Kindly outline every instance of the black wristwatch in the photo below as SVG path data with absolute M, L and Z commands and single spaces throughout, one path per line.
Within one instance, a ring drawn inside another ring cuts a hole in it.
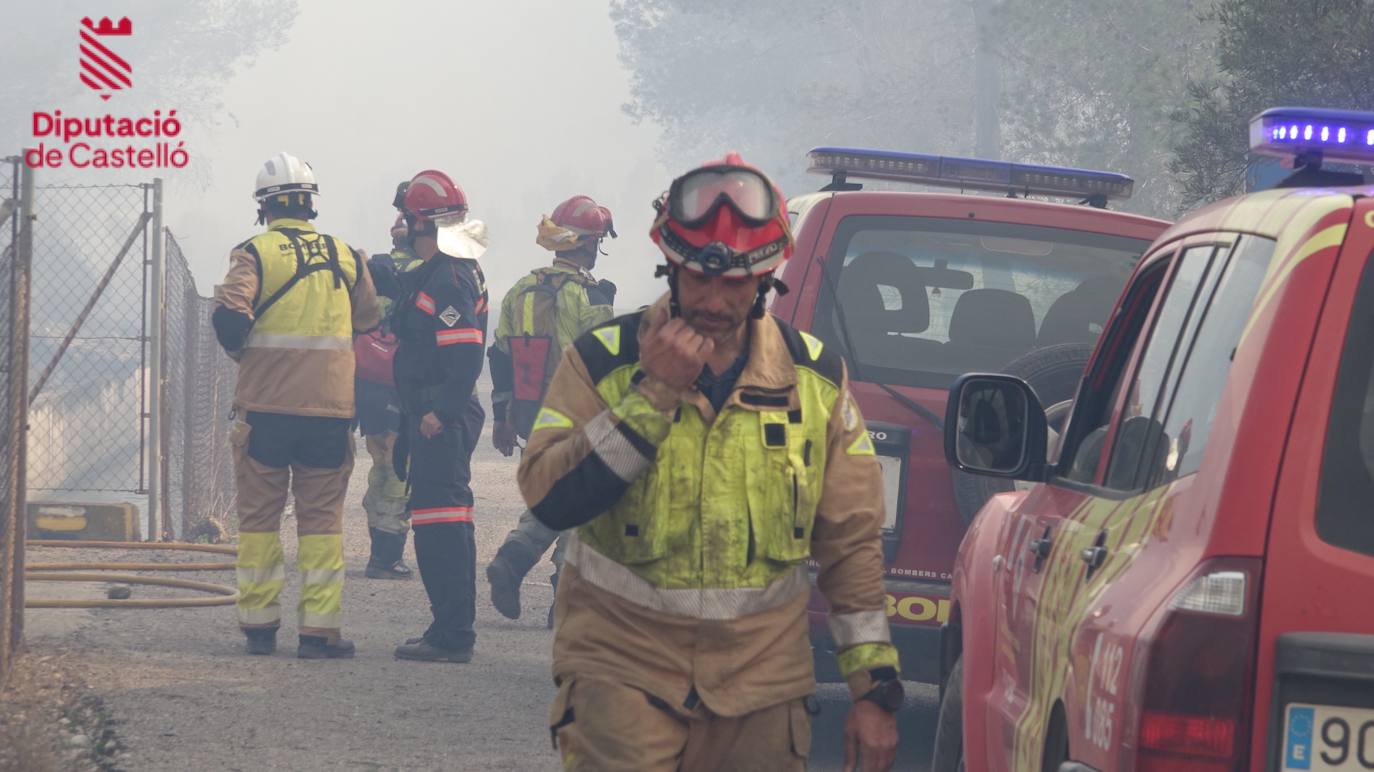
M 859 699 L 870 701 L 876 704 L 888 713 L 896 713 L 904 703 L 904 688 L 894 668 L 884 668 L 870 670 L 870 676 L 873 680 L 873 687 Z

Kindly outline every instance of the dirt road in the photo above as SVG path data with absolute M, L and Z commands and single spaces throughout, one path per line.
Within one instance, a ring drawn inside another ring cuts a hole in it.
M 393 660 L 392 648 L 404 638 L 422 632 L 429 619 L 421 583 L 369 580 L 362 575 L 369 548 L 365 519 L 359 504 L 369 462 L 361 446 L 345 524 L 345 633 L 357 643 L 357 658 L 343 661 L 297 661 L 292 613 L 299 585 L 292 575 L 283 596 L 287 613 L 276 657 L 245 657 L 231 608 L 157 610 L 29 611 L 28 639 L 31 649 L 60 648 L 78 655 L 78 674 L 105 698 L 126 748 L 118 763 L 127 770 L 557 770 L 560 764 L 550 746 L 545 714 L 552 692 L 545 610 L 551 599 L 548 563 L 541 564 L 525 582 L 526 616 L 512 623 L 491 608 L 482 571 L 523 508 L 514 481 L 514 461 L 500 457 L 485 438 L 474 459 L 479 567 L 478 643 L 475 659 L 468 665 L 411 663 Z M 917 687 L 903 716 L 905 738 L 898 769 L 924 769 L 935 716 L 934 690 Z M 838 769 L 839 737 L 847 696 L 836 686 L 821 689 L 822 713 L 817 722 L 813 769 Z M 34 549 L 29 560 L 118 560 L 118 553 Z M 103 595 L 103 586 L 30 584 L 30 595 Z M 136 597 L 166 597 L 177 592 L 135 587 Z M 225 583 L 232 582 L 232 573 L 184 576 Z M 295 539 L 285 527 L 287 559 L 293 561 Z M 146 552 L 128 559 L 147 560 Z M 409 545 L 406 560 L 415 565 Z

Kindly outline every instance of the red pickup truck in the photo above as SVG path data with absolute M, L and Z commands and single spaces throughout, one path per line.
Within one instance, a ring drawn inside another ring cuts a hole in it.
M 932 767 L 935 771 L 1139 772 L 1341 772 L 1374 769 L 1374 508 L 1374 188 L 1366 174 L 1332 170 L 1333 161 L 1374 166 L 1374 114 L 1279 107 L 1254 117 L 1250 127 L 1252 153 L 1289 159 L 1297 170 L 1273 189 L 1222 201 L 1188 215 L 1155 241 L 1125 289 L 1076 394 L 1065 433 L 1050 441 L 1037 397 L 1024 381 L 999 374 L 968 374 L 953 385 L 946 421 L 949 463 L 990 478 L 1015 479 L 1027 488 L 992 498 L 959 548 L 945 649 L 945 683 Z
M 1063 414 L 1091 350 L 1126 280 L 1151 241 L 1168 227 L 1164 221 L 1106 210 L 1106 201 L 1128 197 L 1134 183 L 1127 177 L 1110 173 L 860 149 L 818 148 L 811 152 L 811 170 L 832 177 L 823 190 L 789 200 L 798 247 L 781 278 L 792 290 L 774 302 L 772 312 L 844 353 L 855 396 L 866 418 L 884 473 L 887 510 L 883 536 L 886 560 L 887 612 L 906 678 L 934 683 L 938 680 L 940 628 L 950 617 L 950 582 L 956 550 L 972 517 L 992 494 L 1012 487 L 1004 481 L 952 471 L 944 459 L 942 422 L 949 388 L 958 376 L 969 371 L 1008 372 L 1026 379 L 1052 413 Z M 812 627 L 818 679 L 838 680 L 822 598 L 813 597 Z M 864 191 L 854 178 L 961 189 L 957 192 Z M 1059 204 L 1037 198 L 1071 199 Z

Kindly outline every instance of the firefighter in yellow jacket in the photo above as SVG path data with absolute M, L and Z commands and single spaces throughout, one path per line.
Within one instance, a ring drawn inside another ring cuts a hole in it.
M 563 357 L 535 423 L 519 472 L 520 488 L 535 517 L 555 531 L 572 528 L 556 598 L 553 674 L 558 687 L 549 722 L 567 770 L 804 769 L 811 739 L 806 699 L 815 689 L 805 609 L 810 590 L 807 559 L 819 564 L 817 583 L 831 606 L 830 627 L 854 701 L 845 728 L 847 769 L 859 758 L 865 771 L 890 768 L 898 739 L 894 714 L 904 697 L 885 615 L 880 534 L 884 505 L 875 453 L 837 353 L 763 311 L 775 269 L 790 255 L 792 240 L 782 195 L 766 177 L 733 154 L 678 178 L 661 200 L 651 235 L 668 260 L 669 294 L 644 311 L 615 319 L 580 338 Z
M 342 555 L 342 509 L 353 464 L 354 366 L 353 333 L 369 331 L 379 323 L 379 309 L 364 255 L 337 238 L 315 231 L 313 201 L 319 192 L 311 166 L 284 152 L 268 160 L 258 174 L 255 196 L 266 231 L 233 248 L 225 282 L 216 288 L 213 322 L 219 342 L 239 363 L 231 440 L 235 465 L 239 526 L 237 615 L 251 655 L 273 654 L 281 616 L 279 595 L 286 576 L 279 527 L 288 492 L 294 495 L 298 537 L 297 562 L 302 576 L 298 620 L 298 657 L 311 659 L 352 657 L 354 645 L 340 636 L 344 567 Z
M 516 282 L 504 297 L 492 347 L 488 350 L 493 383 L 493 444 L 505 457 L 513 454 L 518 438 L 528 439 L 534 418 L 564 350 L 577 338 L 595 326 L 611 321 L 616 287 L 610 280 L 597 280 L 592 276 L 604 237 L 616 238 L 610 210 L 585 195 L 576 195 L 561 203 L 539 223 L 536 243 L 556 254 L 552 265 L 536 269 Z M 542 524 L 526 509 L 486 569 L 493 605 L 506 617 L 517 620 L 521 613 L 520 587 L 523 580 L 549 546 L 558 542 L 551 559 L 556 568 L 551 581 L 556 589 L 566 539 Z M 548 622 L 552 627 L 553 608 L 549 607 Z

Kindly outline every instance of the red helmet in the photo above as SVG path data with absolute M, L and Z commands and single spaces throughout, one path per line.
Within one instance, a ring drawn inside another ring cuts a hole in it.
M 671 264 L 708 275 L 757 276 L 769 274 L 791 255 L 793 243 L 785 200 L 779 188 L 757 168 L 744 162 L 738 153 L 731 152 L 721 161 L 710 162 L 674 180 L 667 194 L 656 204 L 659 214 L 650 235 Z
M 403 206 L 405 214 L 419 221 L 426 221 L 441 217 L 466 213 L 468 209 L 467 199 L 463 191 L 448 175 L 436 170 L 425 170 L 412 177 L 404 193 Z
M 572 231 L 583 237 L 591 237 L 599 239 L 609 234 L 612 238 L 616 237 L 613 227 L 611 212 L 607 207 L 597 205 L 591 197 L 584 195 L 576 195 L 560 204 L 554 210 L 551 216 L 552 221 L 557 225 Z

